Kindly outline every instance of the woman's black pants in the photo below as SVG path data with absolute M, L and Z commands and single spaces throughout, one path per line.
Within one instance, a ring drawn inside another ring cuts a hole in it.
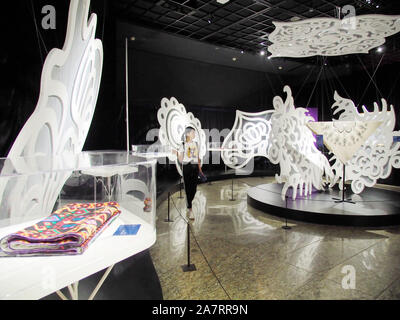
M 198 164 L 187 163 L 189 164 L 183 164 L 183 174 L 184 186 L 186 194 L 187 204 L 187 208 L 190 209 L 192 208 L 192 200 L 193 200 L 196 193 L 198 180 L 198 172 L 199 174 Z

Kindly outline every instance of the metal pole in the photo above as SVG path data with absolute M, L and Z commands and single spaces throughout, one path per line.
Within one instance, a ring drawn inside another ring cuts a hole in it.
M 291 227 L 287 225 L 287 212 L 285 215 L 285 225 L 281 227 L 283 228 L 281 229 L 290 230 L 291 228 Z M 286 196 L 285 195 L 286 210 L 287 208 L 287 201 L 288 197 Z
M 179 195 L 180 193 L 179 198 L 180 199 L 184 198 L 183 197 L 182 194 L 182 177 L 180 178 L 179 187 Z M 182 170 L 182 176 L 183 174 L 183 168 Z
M 346 201 L 345 200 L 345 165 L 343 162 L 343 187 L 342 198 L 342 202 Z
M 190 234 L 189 225 L 187 225 L 187 240 L 188 238 L 187 247 L 187 266 L 189 269 L 190 265 Z
M 230 201 L 235 201 L 234 197 L 233 196 L 233 178 L 232 176 L 231 183 L 231 197 Z
M 125 37 L 125 75 L 126 95 L 126 146 L 127 152 L 128 154 L 130 149 L 129 144 L 129 99 L 128 90 L 129 92 L 128 83 L 128 39 L 129 38 Z
M 167 219 L 164 220 L 164 222 L 172 222 L 174 221 L 170 220 L 170 192 L 168 192 L 168 206 Z
M 187 224 L 187 264 L 181 266 L 181 267 L 184 273 L 185 272 L 195 271 L 197 270 L 195 264 L 190 264 L 190 226 L 188 222 Z

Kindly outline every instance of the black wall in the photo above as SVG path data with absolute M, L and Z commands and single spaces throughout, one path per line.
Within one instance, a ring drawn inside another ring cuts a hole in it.
M 378 90 L 373 83 L 356 55 L 349 56 L 347 76 L 340 75 L 332 65 L 336 58 L 318 59 L 321 63 L 312 69 L 305 66 L 301 76 L 295 78 L 289 73 L 278 71 L 271 73 L 253 71 L 190 60 L 137 50 L 132 43 L 129 50 L 130 137 L 133 144 L 144 144 L 147 130 L 158 127 L 156 115 L 162 97 L 174 96 L 199 118 L 204 128 L 232 128 L 236 109 L 254 112 L 272 108 L 272 98 L 277 95 L 284 97 L 283 86 L 287 84 L 291 87 L 297 107 L 319 107 L 319 120 L 330 120 L 332 116 L 330 108 L 334 101 L 333 96 L 335 88 L 339 94 L 371 109 L 374 102 L 383 97 L 394 107 L 399 118 L 400 94 L 399 63 L 379 64 L 381 56 L 376 56 L 374 62 L 367 70 L 371 76 L 378 65 L 374 78 Z M 3 44 L 0 48 L 0 156 L 5 156 L 23 125 L 34 109 L 39 95 L 40 76 L 44 59 L 48 51 L 54 47 L 62 48 L 65 35 L 68 7 L 68 1 L 44 0 L 10 2 L 11 8 L 0 13 L 5 26 L 0 30 Z M 97 37 L 103 41 L 104 53 L 104 64 L 101 86 L 95 113 L 84 149 L 125 149 L 125 114 L 124 47 L 117 32 L 117 20 L 107 0 L 91 0 L 91 11 L 98 15 Z M 41 9 L 44 4 L 54 4 L 57 14 L 57 30 L 43 30 L 40 25 L 42 17 Z M 391 178 L 397 184 L 397 169 Z M 35 19 L 38 26 L 38 34 L 35 25 Z

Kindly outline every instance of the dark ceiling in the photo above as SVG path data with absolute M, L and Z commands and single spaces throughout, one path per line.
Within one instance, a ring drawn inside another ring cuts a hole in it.
M 273 21 L 293 21 L 317 17 L 339 17 L 341 8 L 346 5 L 353 5 L 357 15 L 370 14 L 400 14 L 400 0 L 337 0 L 331 1 L 319 0 L 232 0 L 223 5 L 214 0 L 163 0 L 155 1 L 133 0 L 113 0 L 113 6 L 118 16 L 133 23 L 189 38 L 206 42 L 219 46 L 233 48 L 247 52 L 259 53 L 262 49 L 266 51 L 269 44 L 268 36 L 274 29 Z M 389 47 L 394 45 L 388 41 Z

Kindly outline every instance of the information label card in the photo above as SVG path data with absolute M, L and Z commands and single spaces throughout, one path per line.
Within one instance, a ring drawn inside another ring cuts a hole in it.
M 141 225 L 139 224 L 135 224 L 131 225 L 120 225 L 118 229 L 115 231 L 114 235 L 136 235 Z

